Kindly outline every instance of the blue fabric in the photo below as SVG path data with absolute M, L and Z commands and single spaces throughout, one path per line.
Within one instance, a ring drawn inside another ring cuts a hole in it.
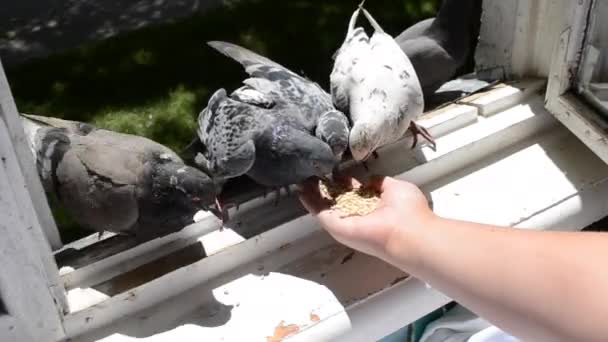
M 519 340 L 496 327 L 492 325 L 461 305 L 456 305 L 448 311 L 440 318 L 427 325 L 420 342 L 518 342 Z
M 481 331 L 473 335 L 467 342 L 519 342 L 520 340 L 508 334 L 496 327 L 492 326 Z

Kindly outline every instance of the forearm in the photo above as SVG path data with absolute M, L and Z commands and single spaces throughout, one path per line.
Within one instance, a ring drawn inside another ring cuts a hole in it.
M 390 261 L 396 264 L 500 327 L 515 334 L 519 337 L 534 341 L 579 340 L 608 340 L 608 272 L 605 267 L 608 260 L 608 235 L 595 233 L 567 233 L 527 231 L 509 228 L 503 228 L 437 218 L 419 229 L 410 229 L 397 234 L 394 240 L 388 247 Z

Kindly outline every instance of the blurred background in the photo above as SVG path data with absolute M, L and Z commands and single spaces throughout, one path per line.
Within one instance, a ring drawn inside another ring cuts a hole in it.
M 213 92 L 221 86 L 230 92 L 238 87 L 245 74 L 240 66 L 206 46 L 205 41 L 224 40 L 250 48 L 317 82 L 327 90 L 333 62 L 331 57 L 343 41 L 349 18 L 360 1 L 324 0 L 253 0 L 249 1 L 193 0 L 170 1 L 156 0 L 129 1 L 121 0 L 23 0 L 3 4 L 0 14 L 0 55 L 20 112 L 88 122 L 112 130 L 145 136 L 180 151 L 191 141 L 195 134 L 196 118 Z M 366 6 L 387 32 L 395 36 L 416 22 L 435 16 L 440 0 L 368 0 Z M 90 233 L 78 228 L 55 204 L 51 204 L 65 244 Z

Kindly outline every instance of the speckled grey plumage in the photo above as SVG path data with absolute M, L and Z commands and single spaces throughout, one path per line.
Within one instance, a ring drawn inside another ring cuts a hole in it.
M 283 66 L 267 58 L 240 46 L 225 42 L 213 41 L 208 43 L 214 49 L 238 62 L 243 66 L 250 77 L 244 81 L 244 86 L 234 92 L 231 96 L 236 99 L 268 108 L 272 106 L 279 115 L 283 115 L 312 132 L 320 139 L 329 144 L 339 160 L 347 147 L 349 125 L 347 117 L 333 106 L 331 95 L 322 89 L 318 84 L 295 73 Z
M 392 143 L 403 137 L 411 122 L 423 112 L 424 102 L 421 87 L 415 71 L 409 60 L 391 36 L 387 34 L 365 9 L 359 8 L 353 14 L 350 21 L 347 35 L 345 40 L 335 56 L 335 63 L 330 77 L 333 100 L 338 109 L 348 112 L 353 123 L 349 139 L 350 152 L 355 160 L 364 161 L 379 147 Z M 375 32 L 370 39 L 362 28 L 354 28 L 361 10 L 374 28 Z
M 331 102 L 331 97 L 316 84 L 299 76 L 275 62 L 239 46 L 223 42 L 209 42 L 210 46 L 242 64 L 251 77 L 243 81 L 245 85 L 228 96 L 224 89 L 220 89 L 211 97 L 207 106 L 199 115 L 198 135 L 205 149 L 196 157 L 196 164 L 218 179 L 233 178 L 245 174 L 263 186 L 278 187 L 298 183 L 312 176 L 325 176 L 335 167 L 347 146 L 348 132 L 348 121 L 345 115 L 335 110 Z
M 220 89 L 210 99 L 208 105 L 199 116 L 199 136 L 205 149 L 194 160 L 204 170 L 218 180 L 233 178 L 246 174 L 259 184 L 270 187 L 279 187 L 298 183 L 312 176 L 323 176 L 331 172 L 338 161 L 327 144 L 313 135 L 296 120 L 285 113 L 280 113 L 275 109 L 240 101 L 227 95 L 224 89 Z
M 481 0 L 444 0 L 435 18 L 426 19 L 408 28 L 395 38 L 399 45 L 409 58 L 417 71 L 425 97 L 428 99 L 446 82 L 457 76 L 457 72 L 464 66 L 473 50 L 477 36 L 481 10 Z
M 27 115 L 22 120 L 43 185 L 47 192 L 53 194 L 77 222 L 87 228 L 100 232 L 106 231 L 143 236 L 160 234 L 179 230 L 191 223 L 196 211 L 209 209 L 215 202 L 217 187 L 208 176 L 199 170 L 185 165 L 173 151 L 164 146 L 145 138 L 96 128 L 90 125 L 78 122 Z

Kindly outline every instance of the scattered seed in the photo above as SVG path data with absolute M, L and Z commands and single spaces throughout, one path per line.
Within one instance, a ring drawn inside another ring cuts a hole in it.
M 329 184 L 320 180 L 319 187 L 322 196 L 331 201 L 331 209 L 341 211 L 344 215 L 344 217 L 353 216 L 364 216 L 369 214 L 376 209 L 380 200 L 380 193 L 374 189 L 362 187 L 356 188 L 348 188 L 338 184 Z

